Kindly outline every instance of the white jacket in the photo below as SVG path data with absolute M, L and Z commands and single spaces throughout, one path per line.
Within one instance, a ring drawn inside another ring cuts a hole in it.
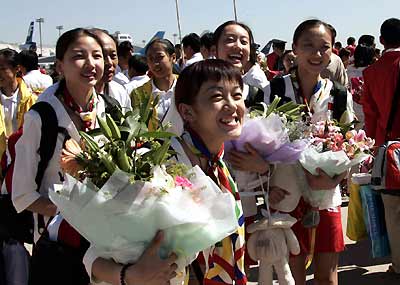
M 63 134 L 58 134 L 57 141 L 53 156 L 50 160 L 44 174 L 41 185 L 38 192 L 36 191 L 37 187 L 35 180 L 40 157 L 38 151 L 40 145 L 42 124 L 40 116 L 36 111 L 31 110 L 24 115 L 23 134 L 15 146 L 16 154 L 13 179 L 12 183 L 13 187 L 12 196 L 12 201 L 18 213 L 24 210 L 42 196 L 48 199 L 48 189 L 55 184 L 62 184 L 61 180 L 62 172 L 59 162 L 64 140 L 65 138 Z M 65 128 L 73 139 L 79 141 L 80 137 L 79 133 L 63 105 L 54 94 L 58 87 L 58 83 L 50 87 L 39 97 L 38 102 L 42 101 L 47 102 L 54 108 L 57 116 L 59 126 Z M 97 114 L 104 118 L 105 107 L 104 102 L 100 96 L 97 106 Z M 37 228 L 37 214 L 34 214 L 35 222 L 34 240 L 35 242 L 39 239 L 40 235 Z M 46 224 L 50 217 L 45 217 Z
M 27 74 L 23 76 L 23 79 L 28 88 L 34 93 L 42 93 L 42 92 L 53 84 L 53 79 L 48 75 L 43 74 L 38 70 L 32 70 L 27 73 Z

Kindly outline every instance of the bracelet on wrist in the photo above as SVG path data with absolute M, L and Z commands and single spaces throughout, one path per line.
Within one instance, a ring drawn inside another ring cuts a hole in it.
M 128 285 L 125 281 L 126 272 L 127 270 L 132 264 L 129 263 L 122 266 L 124 267 L 121 268 L 120 275 L 120 285 Z

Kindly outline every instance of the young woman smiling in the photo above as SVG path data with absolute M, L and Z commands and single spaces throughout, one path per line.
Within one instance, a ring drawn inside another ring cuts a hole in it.
M 24 173 L 23 177 L 14 174 L 12 198 L 17 212 L 27 209 L 33 212 L 35 217 L 35 245 L 32 258 L 32 267 L 30 279 L 30 284 L 74 284 L 89 285 L 91 276 L 114 284 L 120 284 L 121 279 L 128 284 L 155 284 L 166 283 L 174 273 L 174 255 L 165 261 L 156 256 L 156 251 L 162 239 L 162 233 L 159 234 L 136 264 L 128 267 L 99 258 L 89 259 L 87 264 L 89 276 L 86 272 L 82 259 L 89 245 L 57 212 L 57 208 L 48 198 L 48 189 L 55 184 L 62 184 L 63 174 L 59 159 L 67 135 L 79 142 L 80 138 L 79 131 L 86 131 L 99 126 L 95 116 L 105 117 L 105 102 L 96 92 L 94 87 L 103 78 L 104 64 L 102 40 L 88 29 L 79 28 L 65 32 L 58 40 L 56 47 L 56 55 L 58 71 L 64 76 L 61 82 L 50 87 L 42 94 L 39 101 L 48 103 L 55 111 L 59 127 L 65 130 L 57 134 L 57 139 L 54 152 L 45 170 L 41 184 L 37 185 L 35 178 L 39 163 L 39 156 L 38 152 L 42 134 L 42 120 L 38 113 L 32 109 L 26 115 L 23 127 L 24 133 L 16 145 L 16 157 L 14 173 Z M 39 232 L 38 223 L 38 214 L 42 215 L 47 226 L 43 233 Z M 153 265 L 158 267 L 158 271 L 150 270 Z
M 265 74 L 256 63 L 256 55 L 254 47 L 254 39 L 251 29 L 246 25 L 242 23 L 234 21 L 229 21 L 220 25 L 214 32 L 217 54 L 217 58 L 222 59 L 232 64 L 242 75 L 244 86 L 243 93 L 246 104 L 249 107 L 264 99 L 264 94 L 262 90 L 268 86 L 268 81 Z M 258 180 L 258 174 L 266 174 L 269 170 L 269 164 L 260 157 L 255 149 L 249 143 L 246 147 L 247 152 L 231 151 L 227 154 L 227 159 L 235 170 L 246 171 L 246 175 Z M 242 197 L 244 215 L 246 219 L 246 225 L 253 223 L 257 212 L 256 197 Z M 242 176 L 237 175 L 236 179 L 240 192 L 252 192 L 254 189 L 248 189 L 246 179 Z M 246 267 L 257 264 L 255 261 L 251 260 L 246 251 Z M 280 192 L 273 188 L 271 197 L 274 199 L 275 194 Z M 246 233 L 246 241 L 251 234 Z
M 338 88 L 328 79 L 322 79 L 321 72 L 329 63 L 336 34 L 335 29 L 330 25 L 319 20 L 308 20 L 303 22 L 296 28 L 293 38 L 293 51 L 296 55 L 297 67 L 291 74 L 283 77 L 285 84 L 285 94 L 279 94 L 290 100 L 307 105 L 305 111 L 312 122 L 330 119 L 335 119 L 343 123 L 353 122 L 354 114 L 351 94 L 345 91 L 335 95 L 331 93 L 331 89 Z M 341 197 L 339 184 L 347 174 L 346 172 L 332 178 L 319 169 L 319 175 L 315 176 L 304 170 L 307 185 L 313 190 L 325 190 L 326 203 L 319 207 L 321 220 L 316 230 L 316 241 L 314 246 L 315 284 L 337 284 L 337 271 L 339 252 L 343 251 L 344 247 L 341 219 Z M 300 255 L 291 258 L 291 269 L 297 284 L 305 284 L 305 260 L 311 249 L 310 239 L 311 231 L 303 227 L 301 220 L 302 216 L 295 215 L 302 209 L 310 207 L 301 199 L 299 206 L 291 213 L 300 220 L 292 227 L 300 243 L 301 251 Z M 269 87 L 265 95 L 265 100 L 268 104 L 271 99 Z M 340 102 L 344 102 L 343 106 L 339 106 L 339 96 L 344 96 Z
M 173 68 L 176 58 L 175 49 L 172 43 L 166 39 L 154 39 L 146 48 L 145 53 L 149 70 L 149 74 L 151 74 L 151 80 L 136 89 L 133 90 L 130 95 L 133 107 L 138 106 L 146 99 L 151 96 L 153 100 L 158 100 L 156 110 L 153 114 L 154 119 L 152 123 L 155 124 L 157 119 L 162 122 L 171 122 L 170 115 L 174 110 L 176 114 L 175 108 L 170 108 L 174 103 L 174 93 L 177 76 L 173 74 Z

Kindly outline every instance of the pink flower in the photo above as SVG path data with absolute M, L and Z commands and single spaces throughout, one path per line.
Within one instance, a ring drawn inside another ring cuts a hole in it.
M 368 137 L 366 140 L 366 143 L 369 148 L 373 148 L 375 144 L 375 140 L 372 139 Z
M 175 179 L 175 184 L 176 186 L 180 186 L 184 188 L 192 188 L 193 186 L 193 185 L 187 178 L 180 176 L 176 176 Z
M 65 148 L 62 149 L 60 160 L 60 166 L 62 170 L 66 173 L 67 173 L 76 178 L 79 178 L 79 172 L 83 170 L 83 168 L 79 163 L 77 159 L 77 157 L 82 151 L 82 150 L 79 144 L 73 139 L 68 139 L 65 144 Z
M 357 142 L 361 142 L 361 141 L 365 140 L 366 136 L 366 134 L 364 130 L 359 130 L 357 134 L 354 136 L 354 140 Z

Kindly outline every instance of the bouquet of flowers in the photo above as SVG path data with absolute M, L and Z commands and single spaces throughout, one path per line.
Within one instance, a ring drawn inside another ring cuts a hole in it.
M 121 263 L 135 262 L 160 228 L 166 233 L 162 247 L 161 258 L 174 251 L 178 256 L 178 264 L 181 270 L 195 257 L 196 253 L 213 245 L 232 233 L 237 229 L 238 225 L 235 209 L 235 202 L 231 194 L 221 192 L 218 186 L 196 166 L 192 168 L 172 161 L 170 156 L 174 154 L 169 148 L 173 134 L 166 132 L 161 124 L 153 131 L 148 130 L 147 125 L 152 117 L 151 108 L 140 107 L 125 114 L 117 111 L 115 120 L 107 113 L 105 119 L 98 117 L 99 128 L 87 133 L 81 133 L 81 143 L 71 140 L 67 141 L 61 157 L 61 167 L 66 172 L 64 185 L 57 185 L 49 191 L 50 198 L 56 204 L 64 218 L 89 241 L 99 256 L 112 259 Z
M 274 100 L 268 107 L 265 103 L 260 103 L 261 109 L 254 109 L 250 111 L 245 121 L 241 135 L 238 139 L 227 143 L 226 146 L 227 149 L 235 149 L 241 151 L 245 151 L 244 144 L 249 143 L 268 161 L 272 163 L 295 163 L 299 158 L 301 153 L 309 144 L 307 137 L 307 125 L 300 120 L 302 106 L 293 102 L 289 102 L 278 107 L 280 99 L 277 95 Z
M 333 121 L 319 121 L 311 126 L 312 145 L 302 153 L 299 161 L 303 167 L 313 175 L 317 175 L 317 168 L 321 169 L 331 177 L 333 177 L 347 171 L 352 167 L 359 164 L 370 156 L 370 151 L 374 145 L 374 140 L 367 137 L 363 130 L 350 130 L 351 124 L 339 124 Z M 323 206 L 326 192 L 331 190 L 321 191 L 314 191 L 310 190 L 303 194 L 313 207 L 319 207 Z
M 291 192 L 287 200 L 278 208 L 283 211 L 291 211 L 297 204 L 300 197 L 300 191 L 297 185 L 292 183 L 287 186 L 287 182 L 294 181 L 287 178 L 288 169 L 284 169 L 279 166 L 283 164 L 293 164 L 298 160 L 301 153 L 309 145 L 309 141 L 307 133 L 308 128 L 306 124 L 300 119 L 302 115 L 302 105 L 291 102 L 279 106 L 280 98 L 276 95 L 273 101 L 268 107 L 264 102 L 250 110 L 245 120 L 241 135 L 237 140 L 232 141 L 225 143 L 225 149 L 228 150 L 232 149 L 241 151 L 245 151 L 245 144 L 250 143 L 264 159 L 271 163 L 279 163 L 270 182 L 270 186 L 278 186 Z M 235 170 L 234 174 L 240 190 L 247 192 L 251 191 L 267 181 L 270 178 L 266 176 L 261 177 L 252 172 Z M 245 215 L 256 215 L 256 210 L 254 193 L 243 193 L 242 191 L 241 196 Z M 293 165 L 289 165 L 288 168 L 294 167 Z M 283 180 L 280 174 L 284 174 Z

